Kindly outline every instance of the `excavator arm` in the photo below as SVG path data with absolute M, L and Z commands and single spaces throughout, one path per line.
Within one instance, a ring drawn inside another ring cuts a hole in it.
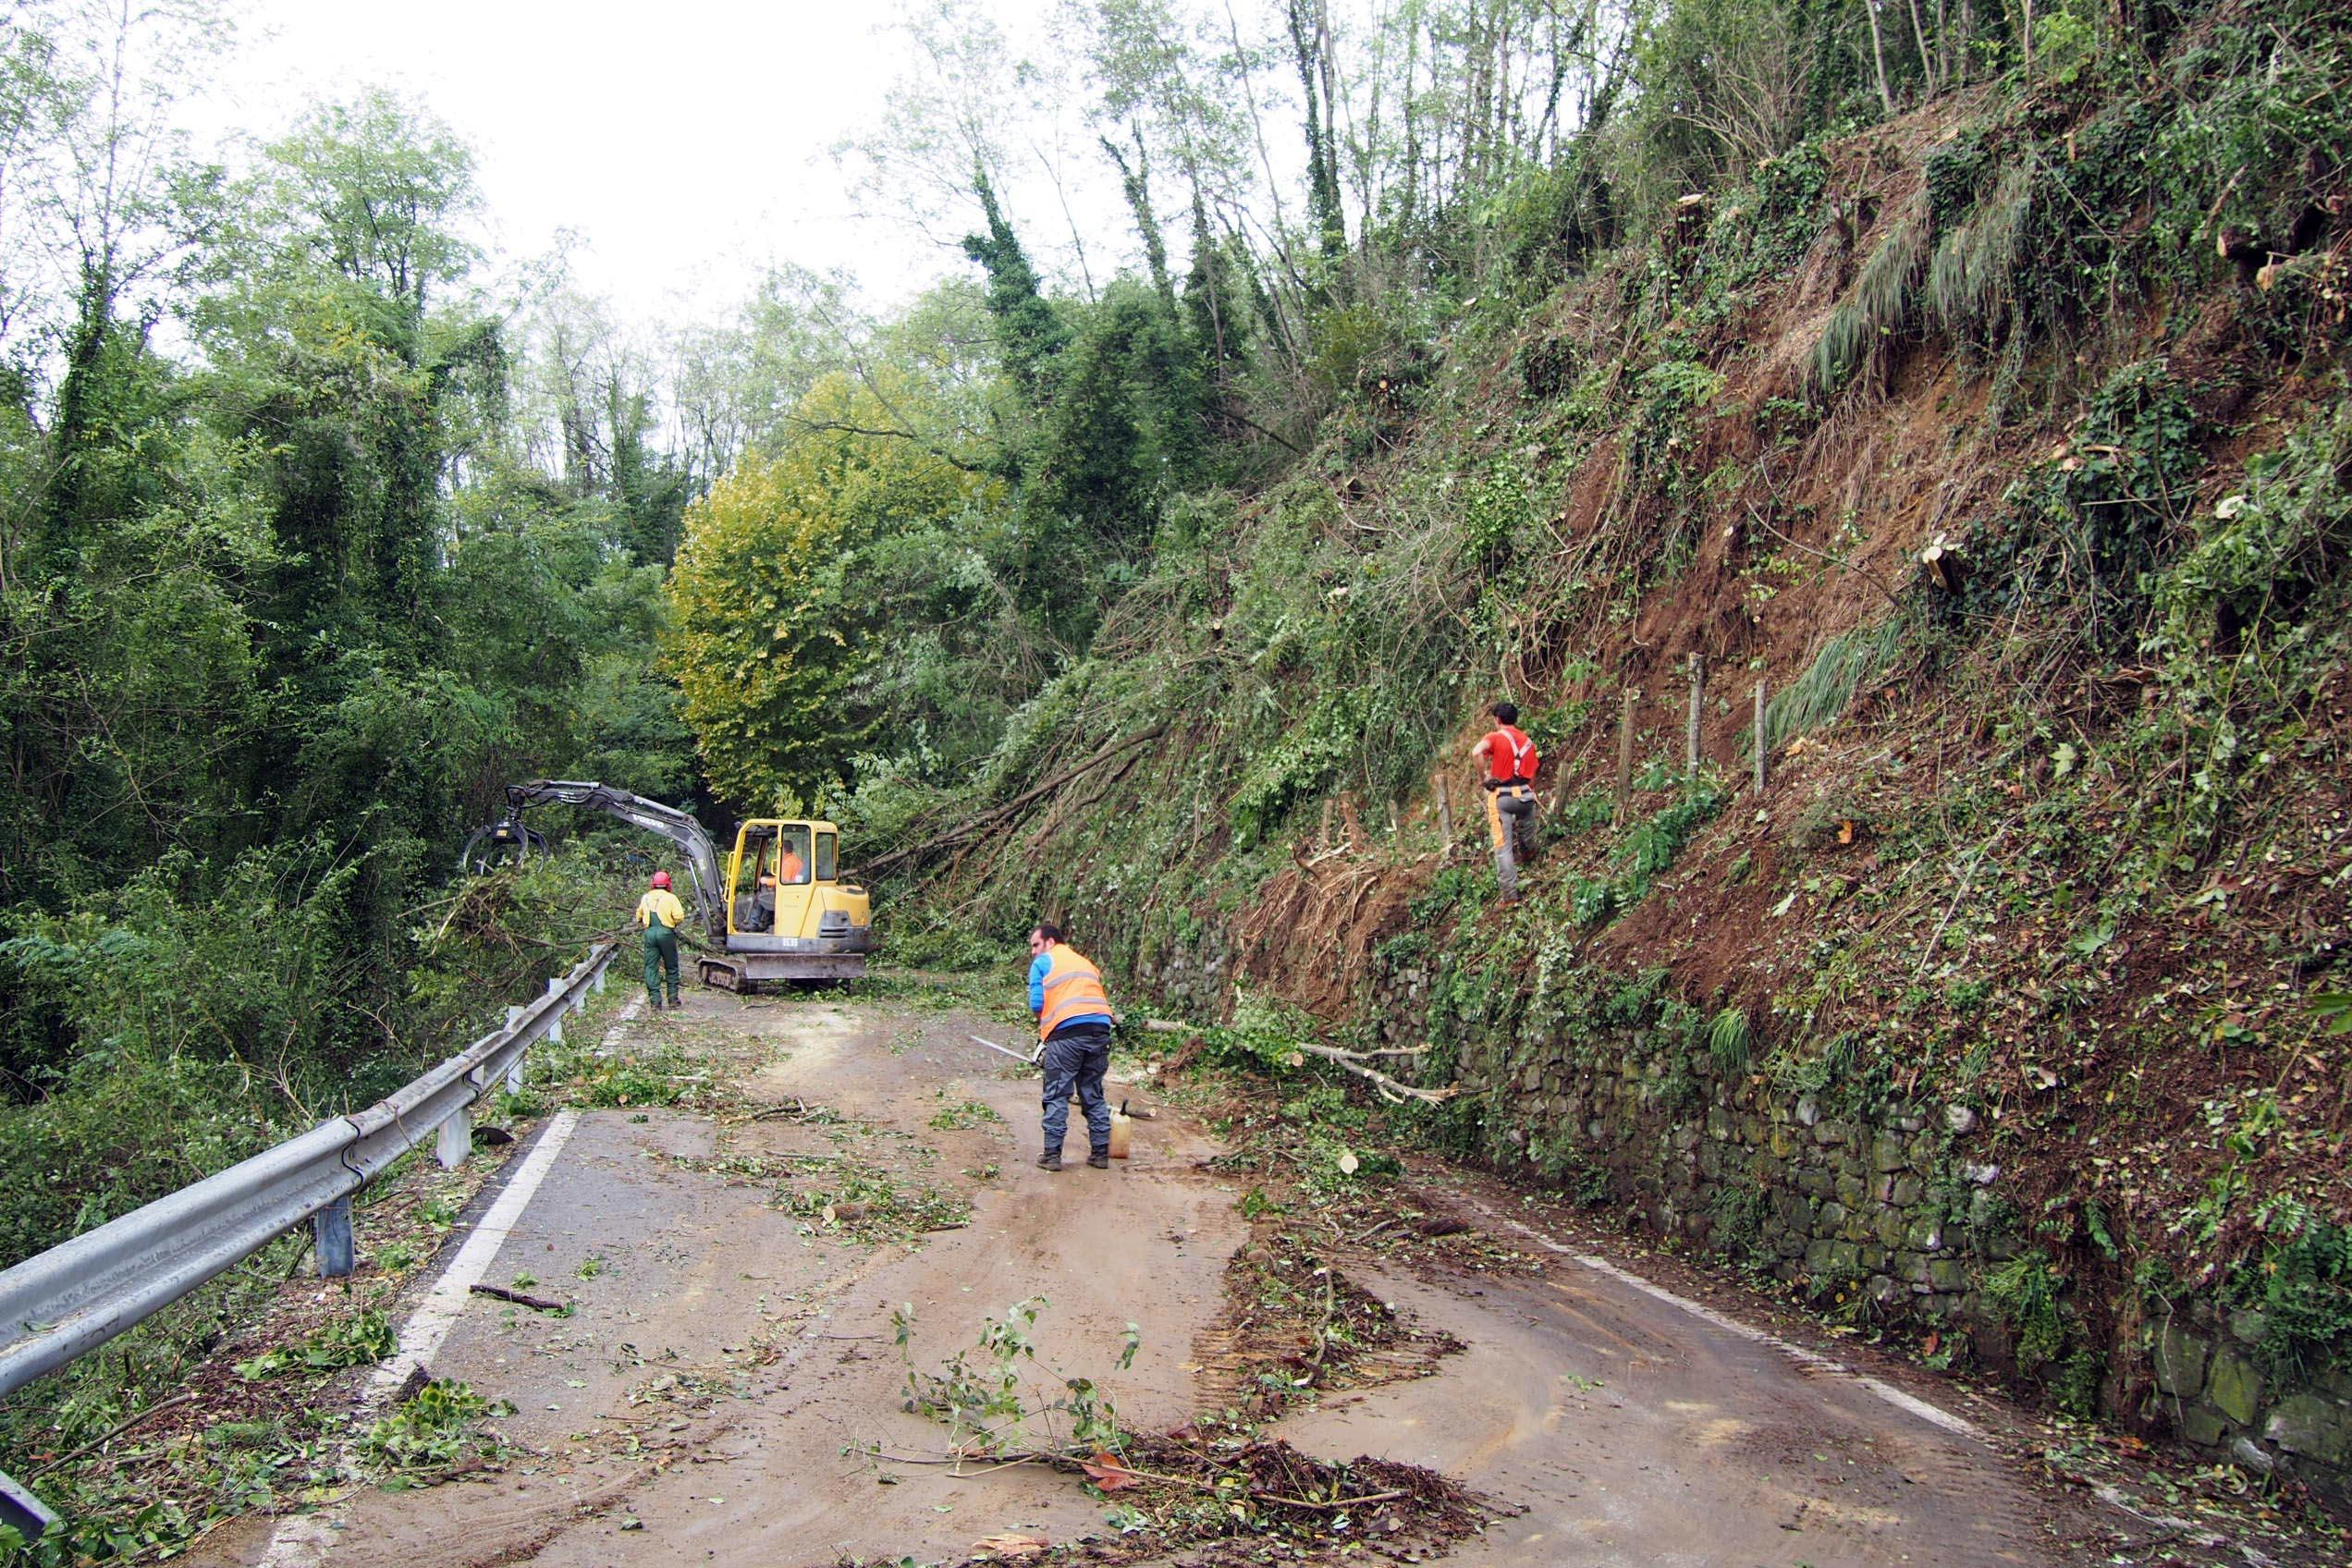
M 697 820 L 684 812 L 597 782 L 539 779 L 508 786 L 510 817 L 527 806 L 554 802 L 601 812 L 668 840 L 683 853 L 690 873 L 694 905 L 713 938 L 723 938 L 726 931 L 724 888 L 717 849 Z

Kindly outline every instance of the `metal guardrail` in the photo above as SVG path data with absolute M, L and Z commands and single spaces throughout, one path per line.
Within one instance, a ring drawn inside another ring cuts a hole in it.
M 532 1004 L 509 1009 L 506 1023 L 374 1106 L 327 1122 L 0 1272 L 0 1397 L 86 1354 L 201 1286 L 306 1219 L 312 1221 L 321 1274 L 348 1275 L 354 1266 L 349 1198 L 406 1152 L 434 1135 L 440 1164 L 454 1168 L 472 1147 L 472 1108 L 496 1083 L 519 1090 L 527 1049 L 539 1039 L 560 1041 L 564 1016 L 583 1007 L 590 991 L 601 991 L 617 946 L 606 941 Z M 34 1536 L 49 1523 L 37 1501 L 0 1475 L 0 1520 Z

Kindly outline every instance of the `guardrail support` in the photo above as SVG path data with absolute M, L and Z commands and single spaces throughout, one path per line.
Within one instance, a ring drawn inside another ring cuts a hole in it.
M 508 1095 L 519 1095 L 522 1089 L 524 1068 L 524 1056 L 519 1053 L 504 1076 L 504 1088 Z M 509 1032 L 513 1030 L 525 1010 L 519 1006 L 507 1009 L 507 1027 Z
M 471 1106 L 456 1111 L 441 1123 L 437 1131 L 435 1150 L 437 1162 L 444 1170 L 455 1170 L 463 1164 L 472 1149 L 472 1115 Z
M 314 1249 L 318 1271 L 321 1278 L 345 1278 L 353 1273 L 355 1267 L 355 1242 L 349 1195 L 337 1198 L 312 1217 Z
M 14 1525 L 28 1542 L 37 1539 L 56 1523 L 58 1517 L 44 1506 L 31 1491 L 5 1474 L 0 1472 L 0 1524 Z
M 597 968 L 593 977 L 592 986 L 594 992 L 601 994 L 605 991 L 606 983 L 608 965 L 604 965 Z
M 545 1038 L 550 1043 L 560 1044 L 563 1040 L 563 1020 L 567 1008 L 559 1006 L 554 1011 Z M 561 979 L 551 979 L 547 986 L 548 997 L 556 997 L 565 988 Z

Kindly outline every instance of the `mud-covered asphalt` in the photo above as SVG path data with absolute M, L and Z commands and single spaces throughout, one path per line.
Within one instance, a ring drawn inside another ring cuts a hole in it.
M 1177 1427 L 1209 1395 L 1208 1351 L 1225 1320 L 1227 1261 L 1249 1241 L 1235 1186 L 1201 1170 L 1218 1144 L 1177 1112 L 1135 1124 L 1134 1158 L 1109 1170 L 1037 1171 L 1036 1081 L 965 1040 L 991 1025 L 927 1008 L 698 994 L 682 1013 L 639 1018 L 619 1029 L 673 1032 L 739 1087 L 744 1106 L 787 1108 L 759 1120 L 617 1109 L 585 1112 L 487 1275 L 575 1305 L 561 1317 L 475 1296 L 431 1368 L 516 1407 L 499 1425 L 514 1450 L 504 1466 L 425 1490 L 359 1490 L 333 1503 L 325 1541 L 300 1555 L 360 1565 L 816 1564 L 954 1559 L 1007 1531 L 1062 1544 L 1109 1534 L 1104 1506 L 1068 1479 L 1023 1467 L 959 1475 L 943 1459 L 944 1430 L 902 1408 L 906 1371 L 893 1323 L 912 1310 L 914 1365 L 932 1370 L 1018 1300 L 1049 1298 L 1035 1331 L 1041 1363 L 1099 1381 L 1135 1429 Z M 2080 1512 L 2039 1492 L 1984 1441 L 1941 1428 L 1850 1378 L 1661 1300 L 1563 1253 L 1533 1277 L 1407 1278 L 1359 1273 L 1357 1282 L 1465 1345 L 1430 1376 L 1293 1407 L 1275 1429 L 1305 1451 L 1335 1459 L 1369 1454 L 1432 1466 L 1516 1512 L 1455 1550 L 1464 1563 L 1835 1565 L 2076 1562 Z M 863 1205 L 827 1223 L 778 1206 L 779 1164 L 805 1189 L 842 1162 L 971 1202 L 962 1228 L 855 1236 Z M 264 1517 L 214 1534 L 190 1561 L 220 1564 L 288 1561 L 281 1527 Z M 1115 1365 L 1131 1322 L 1143 1347 L 1128 1370 Z

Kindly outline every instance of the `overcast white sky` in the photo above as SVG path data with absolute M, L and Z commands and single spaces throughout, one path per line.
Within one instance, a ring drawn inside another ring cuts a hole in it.
M 233 129 L 276 133 L 311 101 L 379 84 L 421 100 L 475 148 L 494 245 L 510 262 L 547 253 L 562 228 L 580 236 L 573 277 L 586 291 L 610 298 L 623 320 L 710 318 L 743 297 L 765 263 L 785 259 L 820 269 L 850 268 L 878 300 L 900 299 L 927 278 L 967 263 L 885 214 L 859 217 L 829 149 L 873 120 L 907 51 L 882 28 L 891 12 L 881 4 L 668 0 L 664 4 L 533 0 L 244 0 L 239 49 L 188 116 L 200 137 Z M 998 13 L 1026 13 L 1032 29 L 1049 14 L 1050 0 L 1006 0 Z M 1058 213 L 1023 214 L 1044 226 Z

